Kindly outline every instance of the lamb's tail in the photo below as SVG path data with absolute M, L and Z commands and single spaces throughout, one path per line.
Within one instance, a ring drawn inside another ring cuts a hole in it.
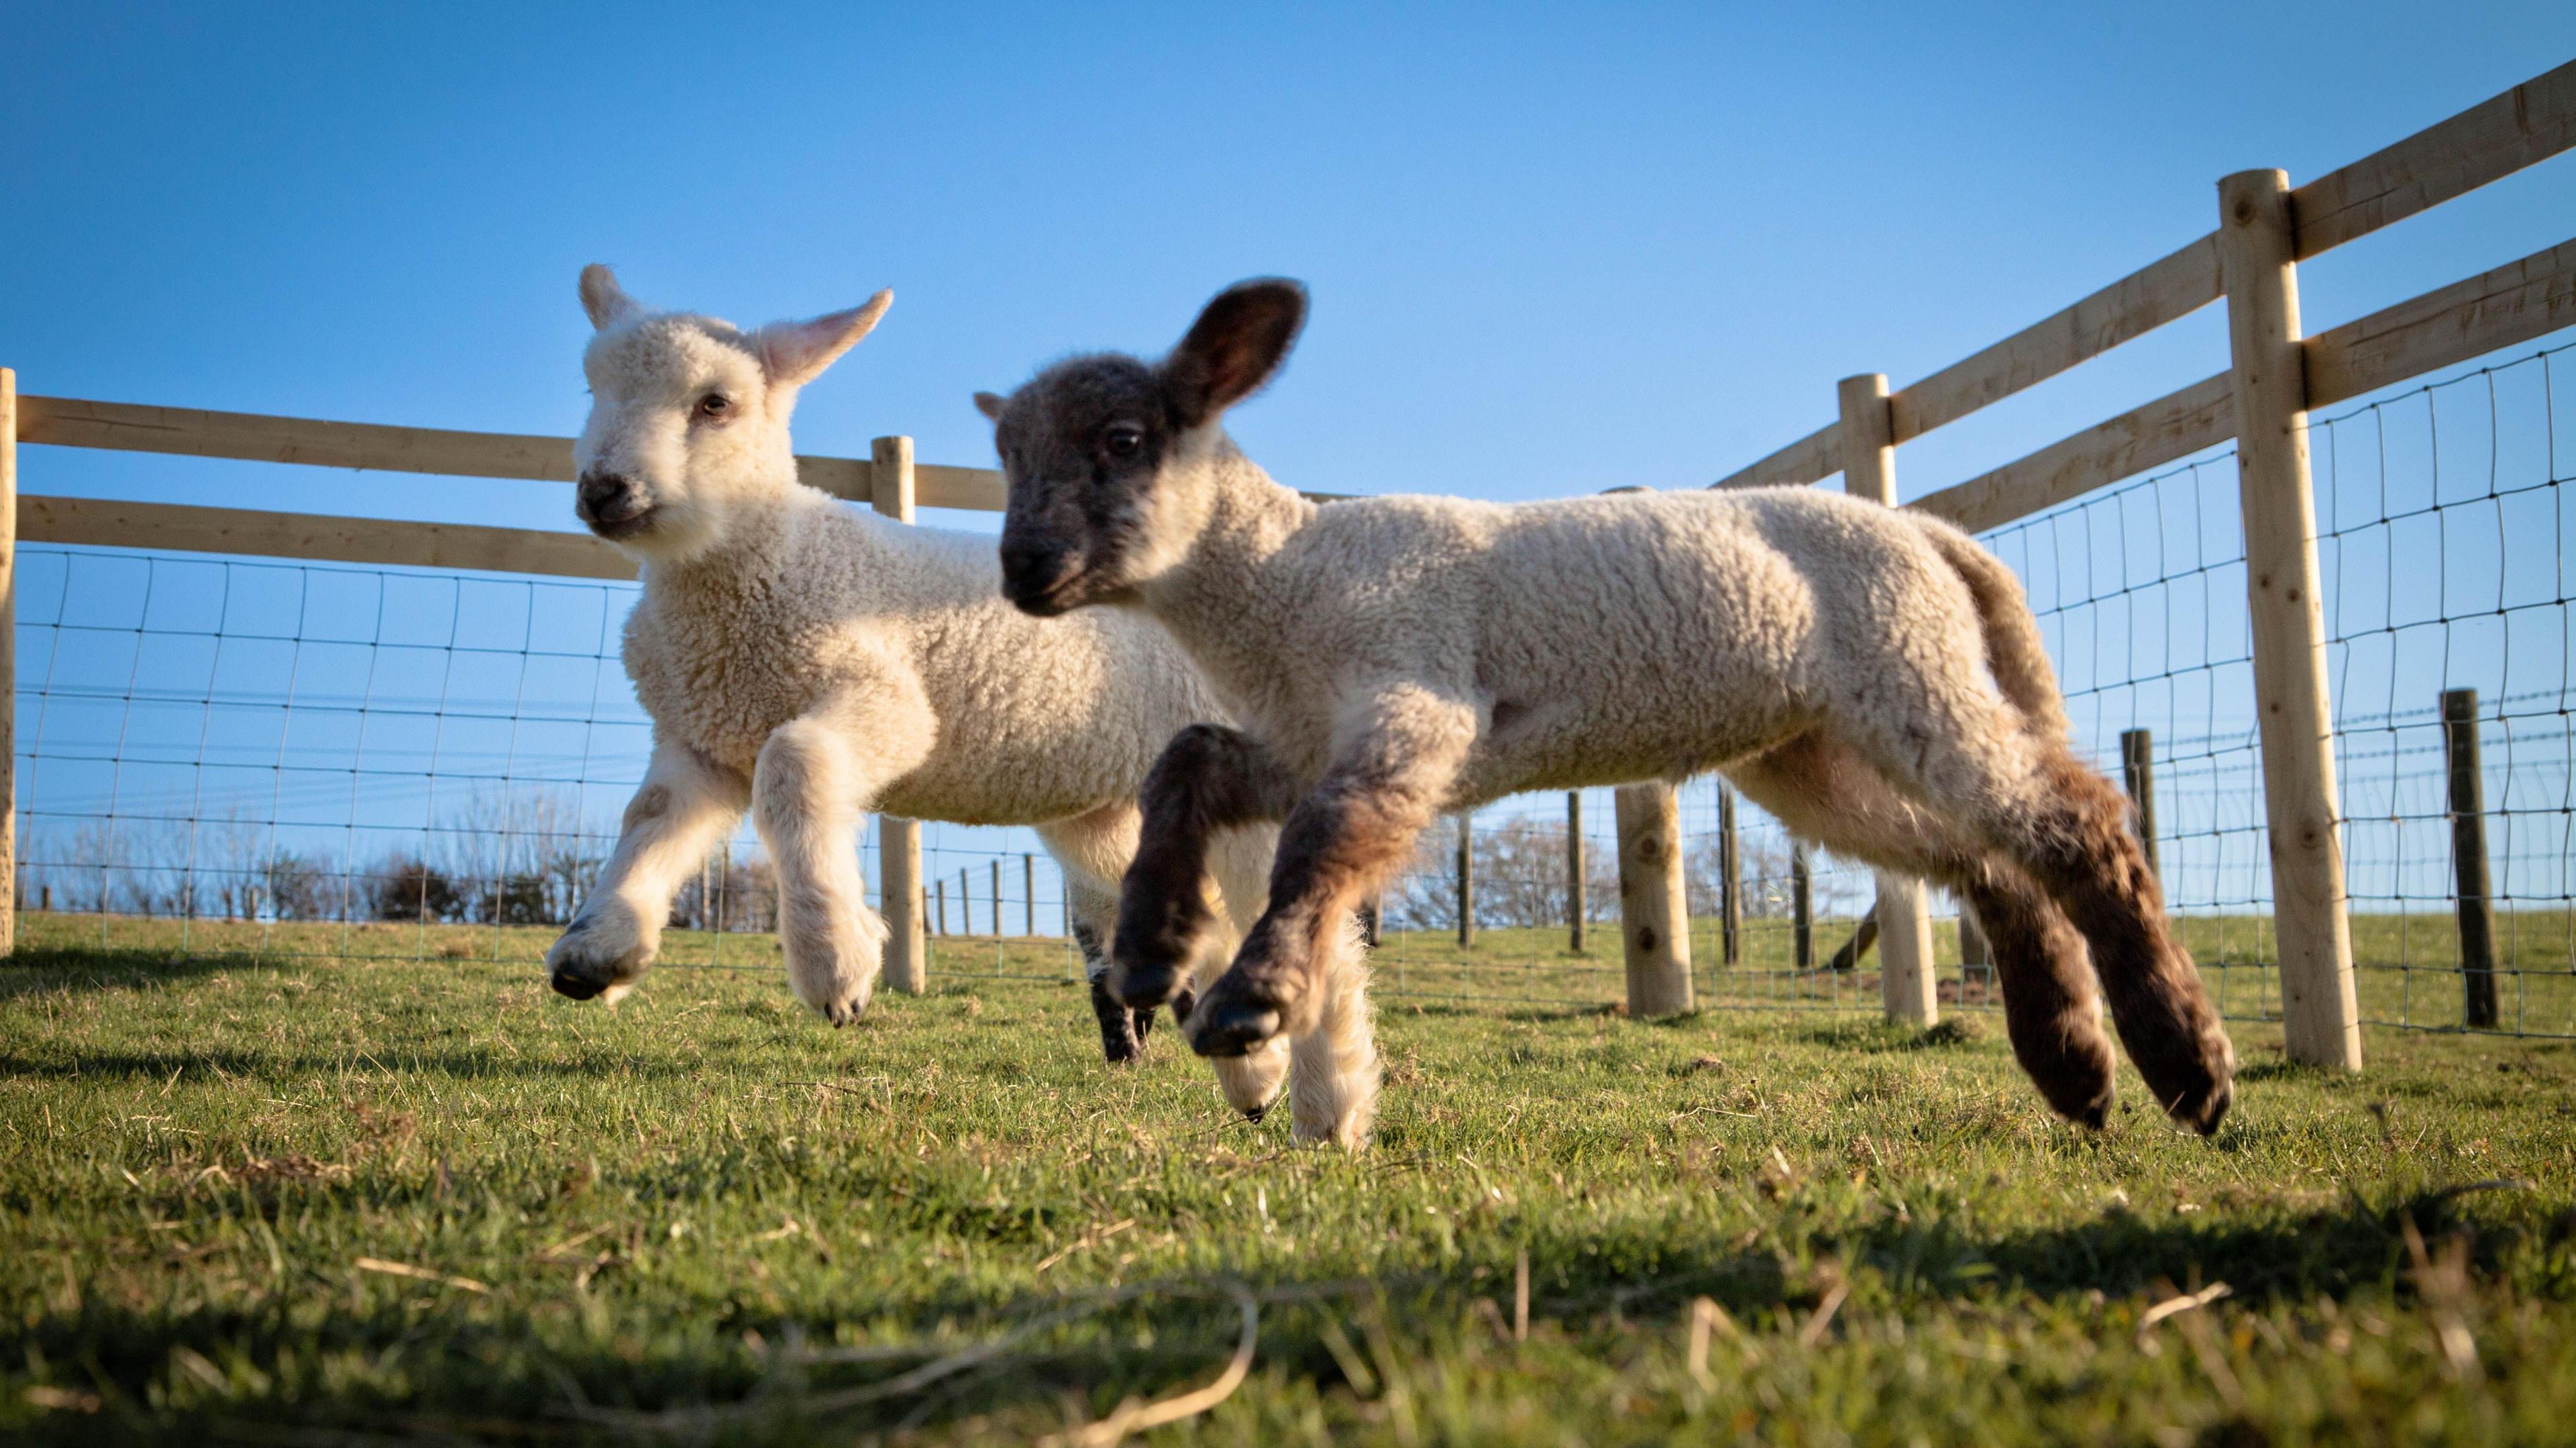
M 2030 730 L 2052 740 L 2064 740 L 2069 728 L 2050 658 L 2018 579 L 1999 560 L 1958 529 L 1933 519 L 1923 519 L 1927 535 L 1969 590 L 1980 616 L 1989 669 L 2003 695 L 2023 714 Z

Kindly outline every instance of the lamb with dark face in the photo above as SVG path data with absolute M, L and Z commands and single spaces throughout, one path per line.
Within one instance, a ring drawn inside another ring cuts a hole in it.
M 1099 355 L 1051 367 L 1010 399 L 978 398 L 997 426 L 1010 495 L 1001 555 L 1010 600 L 1032 614 L 1121 601 L 1163 624 L 1204 672 L 1241 726 L 1197 725 L 1176 737 L 1146 781 L 1141 847 L 1123 882 L 1109 983 L 1132 1007 L 1167 1000 L 1208 927 L 1199 897 L 1208 849 L 1226 829 L 1283 821 L 1267 910 L 1183 1025 L 1195 1050 L 1216 1057 L 1365 1030 L 1365 979 L 1342 964 L 1350 911 L 1410 859 L 1418 832 L 1439 814 L 1509 795 L 1721 771 L 1804 838 L 1883 869 L 1937 881 L 1969 899 L 1994 946 L 2015 1050 L 2054 1108 L 2098 1127 L 2111 1101 L 2113 1054 L 2092 1009 L 2096 975 L 2130 1055 L 2168 1115 L 2207 1133 L 2231 1104 L 2233 1053 L 2186 952 L 2173 937 L 2121 792 L 2074 754 L 2050 661 L 2016 578 L 1973 540 L 1940 520 L 1810 488 L 1627 494 L 1508 506 L 1444 497 L 1382 497 L 1318 506 L 1272 480 L 1225 439 L 1220 417 L 1282 365 L 1306 310 L 1296 283 L 1260 279 L 1219 294 L 1163 362 Z
M 1265 279 L 1236 286 L 1217 299 L 1180 347 L 1158 366 L 1119 354 L 1084 355 L 1049 367 L 1008 399 L 979 392 L 976 405 L 996 423 L 996 443 L 1011 483 L 1000 552 L 1006 597 L 1027 613 L 1049 617 L 1086 604 L 1132 601 L 1137 588 L 1170 569 L 1204 521 L 1211 498 L 1194 484 L 1222 436 L 1221 412 L 1261 388 L 1294 342 L 1305 313 L 1305 290 L 1293 281 Z

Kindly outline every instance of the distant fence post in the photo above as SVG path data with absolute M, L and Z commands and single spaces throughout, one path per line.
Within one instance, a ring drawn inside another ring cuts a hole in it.
M 1567 856 L 1566 909 L 1569 925 L 1569 952 L 1578 956 L 1586 952 L 1586 915 L 1587 909 L 1585 844 L 1583 835 L 1581 791 L 1571 789 L 1567 794 Z
M 1457 839 L 1456 865 L 1457 881 L 1456 895 L 1458 916 L 1457 939 L 1461 948 L 1473 948 L 1475 936 L 1474 867 L 1471 819 L 1470 813 L 1462 811 L 1456 815 Z
M 2287 1053 L 2301 1062 L 2358 1071 L 2362 1060 L 2335 775 L 2306 414 L 2307 395 L 2295 266 L 2295 225 L 2287 176 L 2277 169 L 2232 174 L 2219 183 L 2221 272 L 2227 307 L 2252 649 Z
M 1879 871 L 1875 915 L 1879 926 L 1883 1008 L 1888 1019 L 1929 1026 L 1938 1018 L 1937 983 L 1932 961 L 1931 930 L 1926 888 L 1919 879 Z M 1893 508 L 1897 503 L 1894 479 L 1894 436 L 1887 376 L 1874 373 L 1845 378 L 1839 383 L 1840 443 L 1846 492 Z
M 1036 933 L 1034 924 L 1035 908 L 1034 858 L 1032 854 L 1023 853 L 1024 918 L 1023 937 L 1034 937 Z
M 0 367 L 0 958 L 13 953 L 17 894 L 14 773 L 15 634 L 14 552 L 16 539 L 17 486 L 16 469 L 17 408 L 14 370 Z
M 1793 842 L 1790 859 L 1790 874 L 1794 969 L 1801 973 L 1812 972 L 1814 964 L 1811 867 L 1805 845 Z
M 2154 784 L 2152 730 L 2138 728 L 2123 731 L 2120 738 L 2124 786 L 2135 808 L 2137 830 L 2151 871 L 2161 880 Z
M 1730 967 L 1740 964 L 1742 911 L 1741 886 L 1741 864 L 1736 818 L 1736 798 L 1732 787 L 1720 782 L 1717 792 L 1720 884 L 1719 921 L 1721 964 Z
M 884 950 L 885 982 L 895 990 L 917 995 L 927 991 L 926 913 L 922 907 L 923 888 L 920 826 L 916 821 L 880 815 L 879 824 L 880 897 L 889 934 Z M 908 525 L 915 520 L 915 484 L 912 438 L 897 436 L 874 439 L 871 457 L 871 501 L 876 512 Z
M 2464 1022 L 2471 1028 L 2493 1028 L 2498 1020 L 2494 906 L 2484 821 L 2483 782 L 2476 689 L 2445 690 L 2441 696 L 2456 884 L 2456 906 L 2465 998 Z
M 1620 786 L 1614 794 L 1622 904 L 1622 929 L 1628 1015 L 1637 1020 L 1691 1011 L 1694 1001 L 1689 954 L 1687 893 L 1682 858 L 1678 792 L 1671 784 L 1656 782 Z

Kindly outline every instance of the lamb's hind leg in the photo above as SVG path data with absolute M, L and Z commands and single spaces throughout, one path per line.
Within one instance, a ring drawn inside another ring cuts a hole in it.
M 2170 934 L 2157 881 L 2128 825 L 2128 805 L 2114 785 L 2076 759 L 2065 743 L 1993 693 L 1978 656 L 1946 648 L 1889 649 L 1848 669 L 1854 687 L 1838 706 L 1832 731 L 1871 760 L 1890 781 L 2004 856 L 2042 888 L 2085 940 L 2127 1053 L 2167 1114 L 2204 1134 L 2214 1131 L 2232 1101 L 2233 1052 L 2189 957 Z
M 1988 936 L 2001 980 L 2007 1028 L 2017 1057 L 2052 1108 L 2071 1120 L 2096 1128 L 2103 1124 L 2113 1093 L 2113 1056 L 2091 1004 L 2092 974 L 2073 928 L 2027 876 L 1896 791 L 1876 768 L 1855 752 L 1813 732 L 1727 770 L 1746 795 L 1776 815 L 1795 833 L 1840 853 L 1946 885 L 1967 898 Z
M 2167 1114 L 2205 1135 L 2214 1131 L 2232 1103 L 2233 1051 L 2188 954 L 2170 934 L 2159 882 L 2128 825 L 2128 803 L 2115 787 L 2058 743 L 2044 750 L 2021 807 L 2000 812 L 1994 822 L 1995 841 L 2039 881 L 2086 939 L 2115 1023 L 2132 1061 Z

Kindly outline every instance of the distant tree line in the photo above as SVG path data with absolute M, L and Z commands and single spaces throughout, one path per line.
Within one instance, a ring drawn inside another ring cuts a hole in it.
M 1567 833 L 1562 821 L 1514 815 L 1471 824 L 1475 923 L 1484 928 L 1556 926 L 1567 923 Z M 1445 815 L 1423 833 L 1411 865 L 1386 892 L 1383 903 L 1385 928 L 1401 930 L 1455 930 L 1458 912 L 1457 817 Z M 1739 830 L 1741 910 L 1747 919 L 1786 917 L 1791 911 L 1790 859 L 1785 840 L 1770 830 Z M 1719 914 L 1724 872 L 1720 839 L 1714 832 L 1687 836 L 1683 862 L 1690 914 L 1699 918 Z M 1606 827 L 1599 838 L 1587 842 L 1583 892 L 1588 920 L 1616 920 L 1621 910 L 1615 845 Z M 1819 913 L 1850 913 L 1842 883 L 1820 863 L 1813 896 Z
M 241 921 L 406 921 L 461 924 L 556 925 L 568 922 L 604 862 L 608 835 L 582 829 L 577 801 L 569 791 L 525 788 L 481 792 L 435 819 L 419 847 L 397 846 L 371 861 L 341 860 L 281 843 L 276 827 L 235 810 L 215 819 L 85 820 L 65 831 L 31 832 L 18 878 L 25 904 L 72 912 Z M 713 860 L 679 892 L 670 923 L 680 928 L 766 930 L 775 927 L 775 883 L 765 859 L 732 860 L 729 854 Z

